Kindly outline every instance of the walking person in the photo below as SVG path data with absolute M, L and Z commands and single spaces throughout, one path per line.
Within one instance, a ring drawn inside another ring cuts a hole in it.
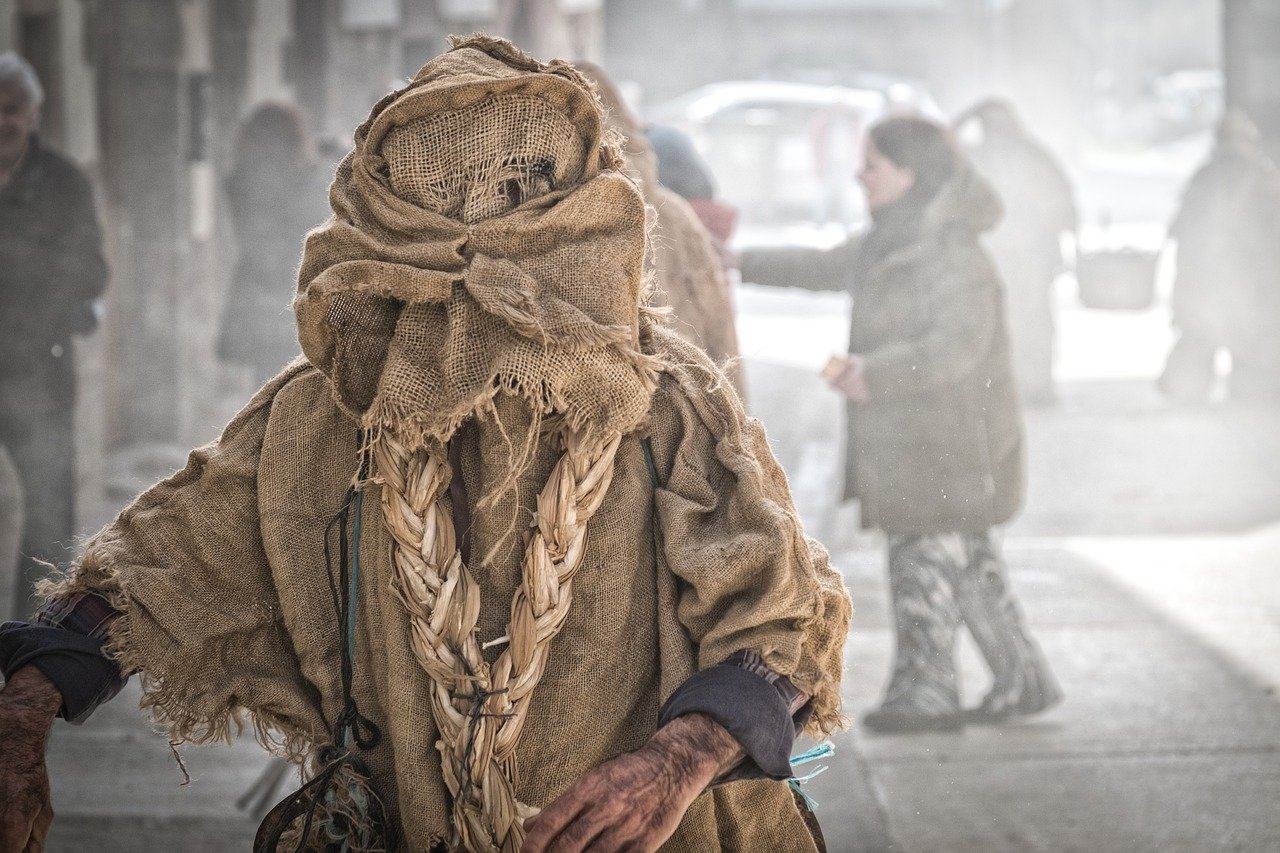
M 849 401 L 844 497 L 860 499 L 863 526 L 881 528 L 888 537 L 888 570 L 896 628 L 896 657 L 883 703 L 863 719 L 869 729 L 886 732 L 944 730 L 1038 712 L 1060 701 L 1060 692 L 1020 613 L 993 528 L 1014 517 L 1024 498 L 1023 441 L 1019 403 L 1011 365 L 1001 283 L 978 239 L 998 221 L 1001 210 L 995 193 L 962 156 L 945 128 L 921 117 L 897 115 L 870 129 L 861 174 L 873 223 L 866 236 L 828 251 L 743 252 L 742 267 L 745 281 L 850 290 L 854 301 L 848 355 L 826 373 L 833 387 Z M 993 674 L 993 686 L 977 708 L 962 712 L 953 656 L 957 630 L 967 625 Z
M 1172 302 L 1173 322 L 1179 333 L 1158 384 L 1168 397 L 1182 403 L 1208 402 L 1215 383 L 1215 357 L 1221 348 L 1231 354 L 1230 394 L 1232 398 L 1273 403 L 1280 400 L 1280 338 L 1275 334 L 1274 319 L 1280 315 L 1280 253 L 1276 236 L 1280 227 L 1280 172 L 1263 151 L 1257 126 L 1243 113 L 1233 109 L 1223 118 L 1211 157 L 1190 179 L 1168 233 L 1177 246 Z
M 222 360 L 251 367 L 255 386 L 261 386 L 300 353 L 289 303 L 283 295 L 296 277 L 300 254 L 298 248 L 304 235 L 327 217 L 327 184 L 331 175 L 319 165 L 311 151 L 300 114 L 294 108 L 280 104 L 262 104 L 250 114 L 240 129 L 235 164 L 225 186 L 239 252 L 222 317 L 217 352 Z
M 91 185 L 79 168 L 47 145 L 37 131 L 44 92 L 32 66 L 15 53 L 0 53 L 0 439 L 20 477 L 25 500 L 19 576 L 14 580 L 6 564 L 0 582 L 12 585 L 9 594 L 0 594 L 0 602 L 12 596 L 17 611 L 28 616 L 36 609 L 32 586 L 45 574 L 44 565 L 69 560 L 75 527 L 75 443 L 74 416 L 77 388 L 72 336 L 90 334 L 98 325 L 94 301 L 103 293 L 108 277 Z
M 973 123 L 981 128 L 981 140 L 967 150 L 972 162 L 997 191 L 1006 215 L 984 237 L 1005 286 L 1013 362 L 1021 398 L 1028 406 L 1050 403 L 1056 396 L 1053 368 L 1056 325 L 1053 302 L 1053 283 L 1066 266 L 1063 250 L 1064 236 L 1075 236 L 1078 217 L 1071 180 L 1052 152 L 1029 132 L 1009 102 L 991 98 L 974 106 L 955 121 L 958 129 Z

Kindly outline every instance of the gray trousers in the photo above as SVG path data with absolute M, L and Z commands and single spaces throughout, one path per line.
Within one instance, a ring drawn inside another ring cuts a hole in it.
M 981 706 L 991 713 L 1033 713 L 1056 703 L 1062 695 L 1039 649 L 1029 633 L 1008 581 L 1006 567 L 991 531 L 980 533 L 890 534 L 888 538 L 888 570 L 896 628 L 896 657 L 884 704 L 908 704 L 923 714 L 941 715 L 959 711 L 959 694 L 953 651 L 959 626 L 967 626 L 993 675 L 993 686 Z
M 49 576 L 48 564 L 64 564 L 75 556 L 75 476 L 74 397 L 55 374 L 57 366 L 36 366 L 25 374 L 0 378 L 0 423 L 4 428 L 0 437 L 21 479 L 25 516 L 16 577 L 10 574 L 13 563 L 6 561 L 3 580 L 12 594 L 10 610 L 3 617 L 32 618 L 38 604 L 34 591 L 35 583 Z
M 0 443 L 0 622 L 18 617 L 16 602 L 18 591 L 18 563 L 24 516 L 24 497 L 19 473 L 4 445 Z

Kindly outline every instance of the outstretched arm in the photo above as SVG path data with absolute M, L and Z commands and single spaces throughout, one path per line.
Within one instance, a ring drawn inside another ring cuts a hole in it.
M 816 291 L 842 291 L 847 288 L 852 266 L 857 252 L 857 239 L 851 239 L 832 248 L 824 250 L 807 247 L 763 247 L 743 249 L 739 254 L 739 268 L 743 282 L 780 287 L 794 287 Z

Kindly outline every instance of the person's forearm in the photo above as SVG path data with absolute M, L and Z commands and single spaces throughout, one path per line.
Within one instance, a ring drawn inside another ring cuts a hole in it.
M 611 850 L 626 849 L 655 850 L 672 835 L 691 803 L 719 777 L 742 758 L 741 748 L 733 736 L 711 717 L 698 712 L 681 715 L 661 727 L 640 749 L 613 758 L 583 776 L 524 826 L 529 833 L 521 849 L 527 853 L 545 853 L 552 849 L 582 850 L 590 841 L 594 849 Z
M 28 665 L 14 673 L 0 691 L 0 718 L 21 720 L 27 723 L 23 728 L 28 731 L 39 731 L 47 733 L 63 701 L 62 695 L 55 685 L 36 667 Z
M 673 773 L 686 778 L 699 780 L 703 788 L 740 762 L 746 754 L 740 743 L 716 720 L 704 713 L 689 713 L 676 718 L 657 731 L 645 746 L 662 753 L 670 765 Z

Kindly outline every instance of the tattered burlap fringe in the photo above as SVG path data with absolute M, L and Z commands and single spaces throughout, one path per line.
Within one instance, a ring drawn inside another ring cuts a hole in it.
M 139 676 L 142 688 L 141 710 L 147 711 L 155 728 L 167 737 L 172 748 L 184 744 L 230 743 L 250 726 L 258 744 L 265 750 L 300 766 L 313 752 L 314 746 L 327 740 L 328 732 L 300 730 L 295 722 L 264 709 L 222 708 L 202 714 L 199 687 L 188 682 L 190 671 L 169 672 L 166 666 L 142 651 L 143 647 L 134 640 L 132 621 L 133 602 L 122 584 L 122 574 L 113 561 L 116 545 L 109 525 L 92 538 L 71 576 L 40 582 L 38 593 L 44 599 L 66 598 L 79 592 L 89 592 L 105 599 L 118 614 L 112 623 L 103 651 L 106 657 L 119 663 L 123 674 Z

